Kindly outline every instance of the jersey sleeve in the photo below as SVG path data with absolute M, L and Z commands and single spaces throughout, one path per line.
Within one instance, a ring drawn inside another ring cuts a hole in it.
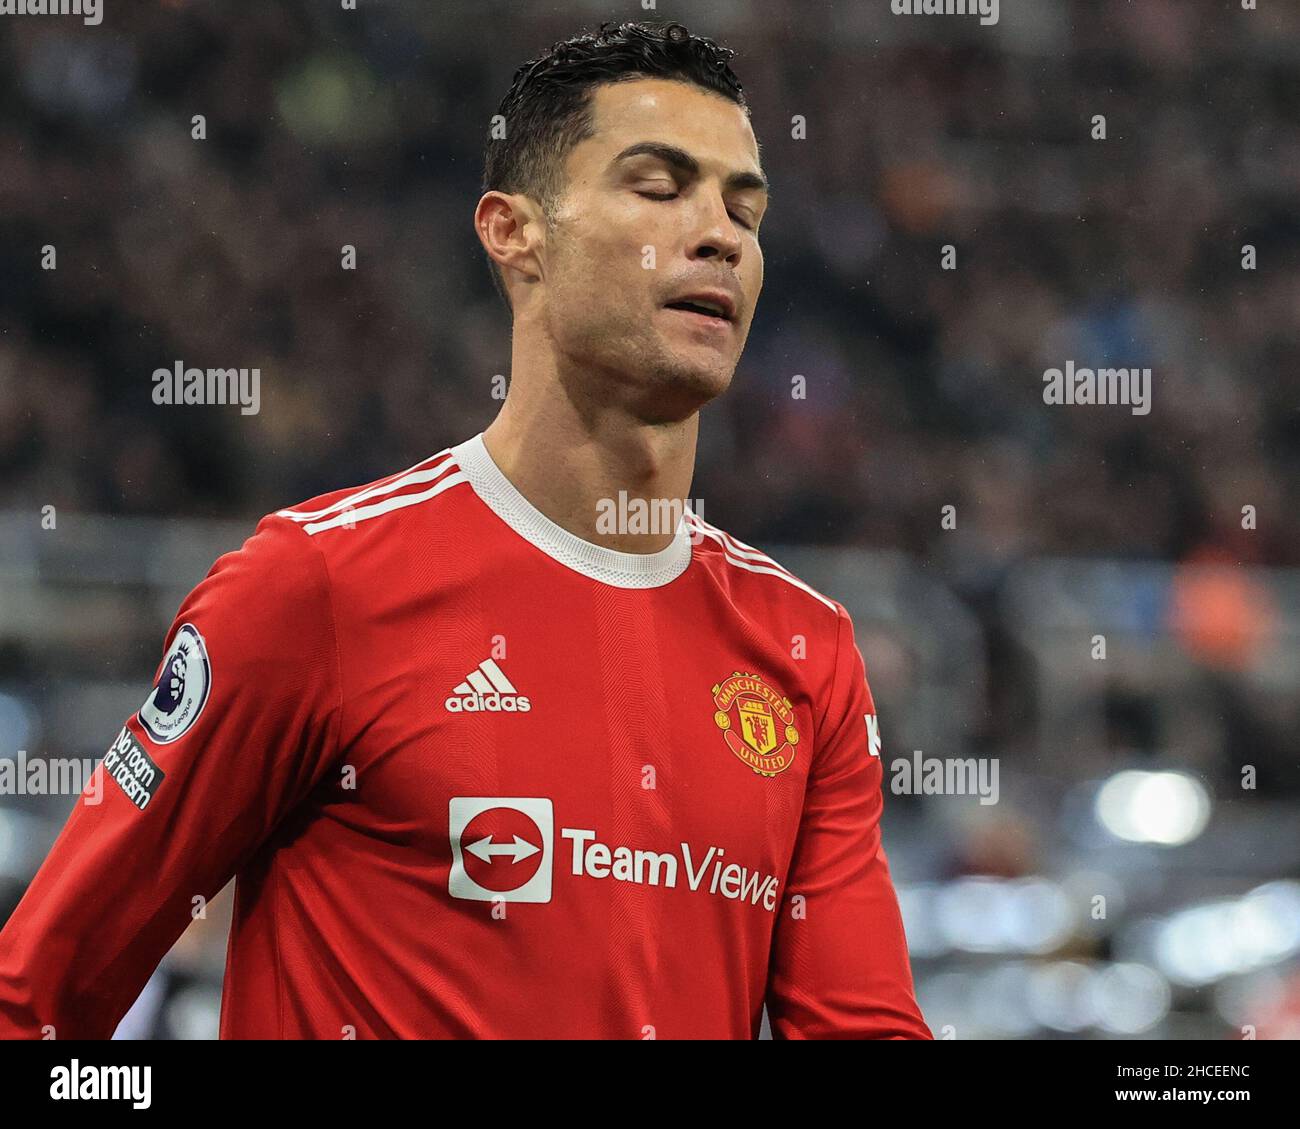
M 326 562 L 304 532 L 285 518 L 267 516 L 239 550 L 222 556 L 184 601 L 172 623 L 152 690 L 139 710 L 128 719 L 90 778 L 47 858 L 0 934 L 0 1037 L 108 1038 L 173 943 L 191 921 L 193 908 L 210 900 L 326 773 L 336 752 L 341 715 L 339 659 Z
M 902 921 L 880 835 L 883 772 L 874 707 L 849 616 L 839 607 L 835 672 L 818 736 L 784 900 L 775 927 L 766 1001 L 774 1038 L 933 1039 L 916 1003 Z

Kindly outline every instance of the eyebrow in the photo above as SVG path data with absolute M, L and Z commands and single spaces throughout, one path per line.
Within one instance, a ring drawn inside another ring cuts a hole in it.
M 615 164 L 634 156 L 647 155 L 657 158 L 688 176 L 698 177 L 700 170 L 699 162 L 691 155 L 678 147 L 664 143 L 648 141 L 633 144 L 621 151 L 610 164 Z M 736 171 L 728 175 L 724 183 L 724 189 L 728 191 L 755 189 L 770 194 L 769 183 L 763 175 L 749 171 Z

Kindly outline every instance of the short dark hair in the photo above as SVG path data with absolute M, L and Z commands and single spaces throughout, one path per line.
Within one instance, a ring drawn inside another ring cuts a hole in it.
M 596 34 L 581 34 L 555 44 L 517 69 L 510 89 L 499 105 L 498 116 L 505 124 L 505 137 L 489 137 L 485 150 L 482 192 L 495 190 L 526 195 L 539 203 L 549 223 L 564 189 L 563 162 L 576 145 L 593 134 L 591 97 L 594 86 L 645 77 L 673 79 L 697 85 L 723 96 L 749 112 L 742 87 L 727 62 L 737 53 L 705 37 L 692 35 L 681 23 L 624 22 L 611 29 L 606 21 Z M 488 260 L 496 290 L 509 309 L 510 304 L 500 269 L 490 255 Z

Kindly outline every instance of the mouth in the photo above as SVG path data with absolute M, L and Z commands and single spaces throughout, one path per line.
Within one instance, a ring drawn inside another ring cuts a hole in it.
M 692 296 L 667 303 L 664 308 L 681 313 L 700 326 L 707 326 L 718 329 L 731 327 L 735 319 L 734 306 L 729 296 L 709 294 Z

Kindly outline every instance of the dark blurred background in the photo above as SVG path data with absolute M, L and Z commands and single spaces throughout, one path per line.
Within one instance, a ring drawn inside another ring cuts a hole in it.
M 493 377 L 509 372 L 509 326 L 471 226 L 486 128 L 517 66 L 553 42 L 609 19 L 673 18 L 734 48 L 774 197 L 763 231 L 766 285 L 732 391 L 705 411 L 694 496 L 704 517 L 768 552 L 851 609 L 881 715 L 886 756 L 997 759 L 1000 797 L 887 795 L 886 841 L 904 907 L 921 1005 L 939 1037 L 1300 1037 L 1300 10 L 1300 2 L 1219 0 L 1002 0 L 996 25 L 968 16 L 894 16 L 888 0 L 726 0 L 688 4 L 385 2 L 106 0 L 100 26 L 71 17 L 0 17 L 0 756 L 97 757 L 143 698 L 179 599 L 270 510 L 403 468 L 484 428 L 498 409 Z M 219 904 L 179 942 L 120 1034 L 214 1037 L 227 921 Z M 59 828 L 72 796 L 0 796 L 0 920 L 8 913 Z M 1044 404 L 1043 372 L 1066 364 L 1152 368 L 1151 411 Z M 153 403 L 153 371 L 186 366 L 261 368 L 261 411 Z M 807 377 L 807 399 L 790 397 L 792 376 Z M 340 269 L 343 245 L 356 247 L 356 270 Z

